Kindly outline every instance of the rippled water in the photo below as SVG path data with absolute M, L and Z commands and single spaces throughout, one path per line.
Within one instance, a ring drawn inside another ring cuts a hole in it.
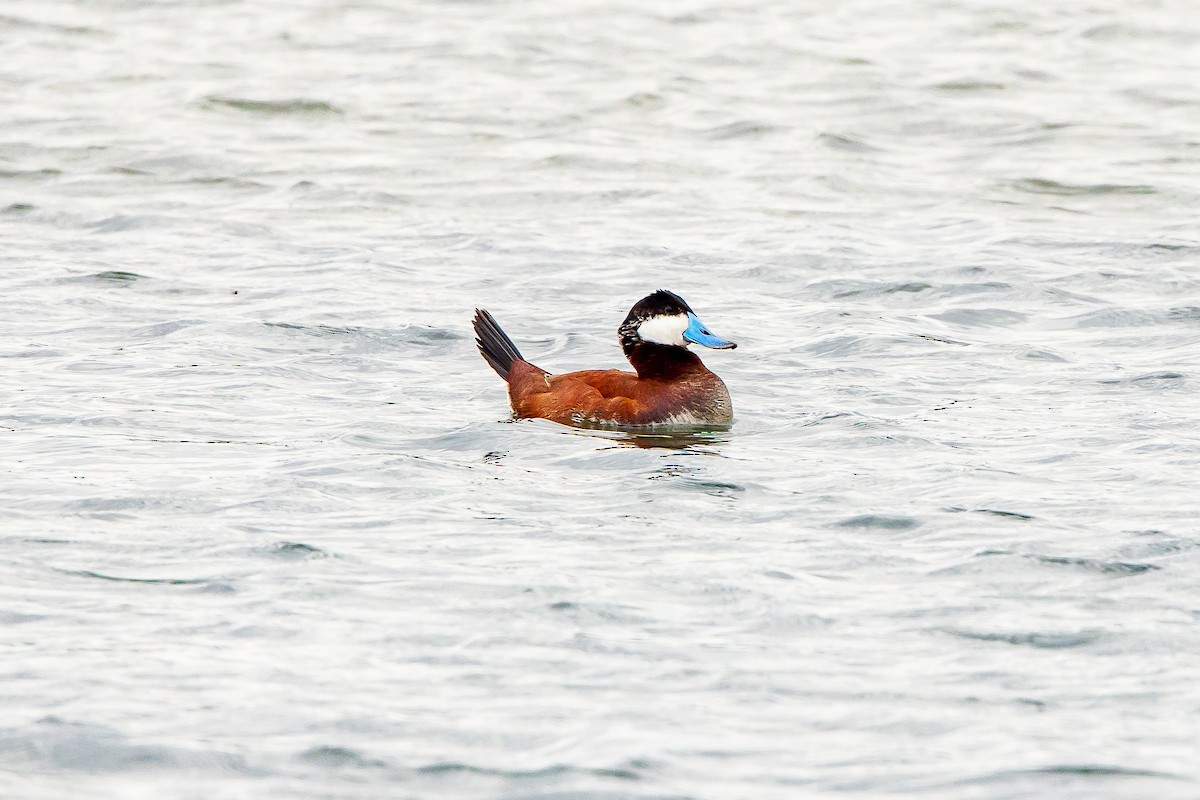
M 1199 795 L 1200 431 L 1195 396 L 1200 347 L 1200 26 L 1188 2 L 990 3 L 513 3 L 95 2 L 10 3 L 2 14 L 4 115 L 0 119 L 0 497 L 6 510 L 0 538 L 0 795 L 15 798 L 782 798 L 840 796 L 1193 798 Z M 622 366 L 614 330 L 633 301 L 659 286 L 681 293 L 738 351 L 702 354 L 731 388 L 738 421 L 729 433 L 640 438 L 508 419 L 503 387 L 475 351 L 468 324 L 475 305 L 489 308 L 534 362 L 551 370 Z

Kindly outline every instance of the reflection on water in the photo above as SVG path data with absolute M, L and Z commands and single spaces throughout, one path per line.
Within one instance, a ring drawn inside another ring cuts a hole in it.
M 718 446 L 727 442 L 732 434 L 733 425 L 717 426 L 677 426 L 640 429 L 617 429 L 612 426 L 584 425 L 575 430 L 588 432 L 583 435 L 606 439 L 617 446 L 647 449 L 696 450 Z
M 646 449 L 692 450 L 704 448 L 709 452 L 715 447 L 729 441 L 729 427 L 721 430 L 683 430 L 667 432 L 645 433 L 625 433 L 623 437 L 616 440 L 620 445 Z

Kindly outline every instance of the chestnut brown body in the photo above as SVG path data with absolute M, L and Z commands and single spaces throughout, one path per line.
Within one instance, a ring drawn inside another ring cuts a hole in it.
M 697 356 L 681 348 L 642 343 L 635 348 L 632 360 L 637 373 L 615 370 L 591 370 L 553 375 L 523 360 L 514 362 L 508 375 L 509 395 L 514 414 L 521 418 L 544 418 L 568 425 L 595 425 L 621 427 L 635 427 L 655 425 L 726 425 L 732 421 L 732 404 L 725 383 L 706 367 Z
M 507 382 L 512 409 L 517 418 L 543 418 L 567 425 L 595 427 L 637 428 L 653 426 L 723 426 L 732 423 L 732 404 L 725 384 L 687 346 L 693 342 L 717 349 L 733 349 L 737 345 L 712 334 L 679 296 L 661 289 L 636 303 L 617 333 L 620 343 L 635 371 L 591 370 L 553 375 L 527 361 L 487 311 L 477 309 L 474 324 L 480 352 L 489 365 Z

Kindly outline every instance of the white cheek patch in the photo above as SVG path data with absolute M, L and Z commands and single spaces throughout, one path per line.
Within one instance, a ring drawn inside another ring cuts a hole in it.
M 662 316 L 653 317 L 641 323 L 638 329 L 638 335 L 644 341 L 667 345 L 687 346 L 687 342 L 683 339 L 683 333 L 687 328 L 690 321 L 685 314 Z

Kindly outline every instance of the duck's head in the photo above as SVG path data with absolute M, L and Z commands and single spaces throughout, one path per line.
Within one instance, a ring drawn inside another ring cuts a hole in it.
M 628 358 L 636 346 L 642 342 L 687 348 L 692 343 L 715 349 L 734 349 L 737 345 L 712 333 L 681 297 L 667 290 L 659 290 L 638 301 L 632 308 L 618 331 L 622 348 Z

